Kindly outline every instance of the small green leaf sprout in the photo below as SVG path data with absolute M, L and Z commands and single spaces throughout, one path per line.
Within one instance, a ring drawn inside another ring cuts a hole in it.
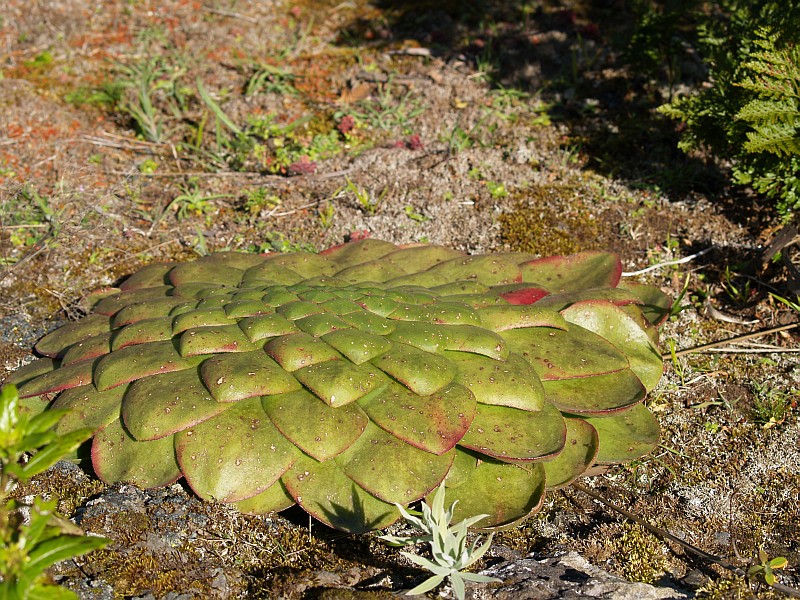
M 749 568 L 747 572 L 748 576 L 762 574 L 764 580 L 768 585 L 772 586 L 777 582 L 773 571 L 784 567 L 789 563 L 785 557 L 777 557 L 770 559 L 766 552 L 760 547 L 758 554 L 758 559 L 761 564 L 755 564 Z
M 379 538 L 391 546 L 404 547 L 424 542 L 430 543 L 433 561 L 407 551 L 400 553 L 416 564 L 432 572 L 433 576 L 406 593 L 412 595 L 422 594 L 433 589 L 443 582 L 445 578 L 449 579 L 457 599 L 463 600 L 465 596 L 465 581 L 482 582 L 500 582 L 500 579 L 462 571 L 478 561 L 491 546 L 493 533 L 489 535 L 484 544 L 479 547 L 481 538 L 476 539 L 471 546 L 467 546 L 467 528 L 489 515 L 477 515 L 462 521 L 451 528 L 450 524 L 457 501 L 452 504 L 449 509 L 444 509 L 445 495 L 445 486 L 442 482 L 437 489 L 431 507 L 422 502 L 422 512 L 410 510 L 396 504 L 405 521 L 423 531 L 426 535 L 407 537 L 386 535 Z

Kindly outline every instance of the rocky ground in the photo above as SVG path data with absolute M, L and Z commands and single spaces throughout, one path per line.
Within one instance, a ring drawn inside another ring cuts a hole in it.
M 426 241 L 473 252 L 516 250 L 548 255 L 600 248 L 619 252 L 629 276 L 656 284 L 679 300 L 663 334 L 666 376 L 648 402 L 662 424 L 663 442 L 652 455 L 583 483 L 661 529 L 744 570 L 757 563 L 758 550 L 789 559 L 777 576 L 782 585 L 800 587 L 800 422 L 798 408 L 797 328 L 774 332 L 700 351 L 681 350 L 798 322 L 798 299 L 780 264 L 745 268 L 781 224 L 760 198 L 729 185 L 724 165 L 677 151 L 675 126 L 654 112 L 670 93 L 702 76 L 702 66 L 688 54 L 677 81 L 629 70 L 621 51 L 633 21 L 622 3 L 533 2 L 431 3 L 264 1 L 5 1 L 0 26 L 0 377 L 30 360 L 32 343 L 44 333 L 83 314 L 82 298 L 155 260 L 187 260 L 221 249 L 262 252 L 325 248 L 362 232 L 397 243 Z M 76 467 L 63 463 L 25 488 L 24 493 L 59 493 L 62 511 L 85 530 L 112 538 L 108 548 L 60 565 L 52 576 L 85 597 L 382 598 L 420 582 L 424 573 L 371 536 L 345 536 L 308 522 L 303 512 L 256 518 L 195 500 L 181 485 L 145 492 L 126 485 L 107 487 Z M 625 519 L 576 488 L 552 495 L 541 512 L 518 529 L 500 534 L 481 565 L 505 580 L 474 591 L 474 598 L 639 597 L 779 597 L 779 593 L 701 558 Z

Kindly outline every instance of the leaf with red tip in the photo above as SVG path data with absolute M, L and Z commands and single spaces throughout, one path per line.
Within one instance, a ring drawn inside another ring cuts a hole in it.
M 345 451 L 361 436 L 369 420 L 364 411 L 355 404 L 349 404 L 339 408 L 334 408 L 326 404 L 307 390 L 300 390 L 279 395 L 265 396 L 262 400 L 264 409 L 274 423 L 283 434 L 307 454 L 321 461 L 327 460 Z
M 176 433 L 212 417 L 225 410 L 228 406 L 216 402 L 205 387 L 199 377 L 196 368 L 155 375 L 133 381 L 129 386 L 123 399 L 121 409 L 122 419 L 128 432 L 137 440 L 152 440 Z
M 642 401 L 646 393 L 646 389 L 634 372 L 630 368 L 614 372 L 596 375 L 591 377 L 543 381 L 545 397 L 562 411 L 575 414 L 596 414 L 600 415 L 626 409 Z
M 236 501 L 251 497 L 265 490 L 279 479 L 301 455 L 295 446 L 281 434 L 263 410 L 260 398 L 251 398 L 231 405 L 222 413 L 175 435 L 175 450 L 182 472 L 193 491 L 202 498 L 224 502 Z
M 566 432 L 566 426 L 560 412 L 547 402 L 540 411 L 527 411 L 501 406 L 478 404 L 476 415 L 468 431 L 459 444 L 463 447 L 502 460 L 531 461 L 553 456 L 560 452 L 564 447 Z
M 19 386 L 19 397 L 24 398 L 62 391 L 63 390 L 91 384 L 94 366 L 103 358 L 84 361 L 61 367 L 31 379 Z
M 202 379 L 215 401 L 225 403 L 234 402 L 255 396 L 279 394 L 300 389 L 301 385 L 294 377 L 282 368 L 262 350 L 224 354 L 210 358 L 202 363 L 200 370 Z
M 10 374 L 5 383 L 14 385 L 19 387 L 24 383 L 46 373 L 48 373 L 58 368 L 60 362 L 48 357 L 33 360 Z
M 178 350 L 182 356 L 186 357 L 218 353 L 239 352 L 249 352 L 257 349 L 257 345 L 252 344 L 237 324 L 230 324 L 208 327 L 201 327 L 189 329 L 180 334 L 178 341 Z
M 504 406 L 530 411 L 538 411 L 543 408 L 545 401 L 545 393 L 541 382 L 529 365 L 522 357 L 516 354 L 510 354 L 505 362 L 470 353 L 448 352 L 444 355 L 454 364 L 457 370 L 455 381 L 467 387 L 479 403 Z
M 476 524 L 475 529 L 503 528 L 525 518 L 540 508 L 544 500 L 545 484 L 544 468 L 540 462 L 522 466 L 483 459 L 467 480 L 459 487 L 447 488 L 447 502 L 457 502 L 454 510 L 453 523 L 480 514 L 490 515 Z M 432 497 L 427 497 L 426 502 L 431 505 Z
M 173 326 L 172 328 L 173 317 L 158 318 L 143 320 L 126 326 L 114 332 L 112 340 L 112 350 L 115 351 L 128 346 L 146 343 L 170 340 L 172 337 Z
M 155 374 L 176 371 L 190 368 L 200 362 L 195 358 L 183 358 L 175 348 L 172 340 L 129 346 L 115 351 L 98 359 L 94 372 L 94 383 L 98 390 L 103 391 L 128 382 Z
M 622 263 L 616 255 L 604 252 L 590 251 L 564 256 L 556 256 L 538 259 L 526 262 L 521 265 L 524 281 L 540 284 L 554 292 L 564 292 L 596 288 L 616 287 L 619 282 L 622 271 Z
M 449 451 L 463 438 L 474 418 L 476 409 L 474 397 L 464 386 L 451 384 L 434 394 L 427 396 L 417 395 L 401 385 L 394 383 L 385 389 L 362 398 L 358 403 L 376 425 L 412 446 L 431 453 L 439 455 Z
M 111 330 L 110 320 L 107 315 L 91 314 L 78 321 L 67 324 L 47 334 L 36 343 L 35 347 L 37 352 L 47 357 L 56 358 L 62 356 L 68 347 L 87 338 L 98 334 L 107 332 Z
M 136 441 L 124 428 L 120 420 L 116 419 L 94 435 L 92 446 L 92 464 L 95 474 L 106 483 L 128 482 L 143 488 L 152 488 L 165 486 L 175 482 L 182 475 L 175 458 L 174 442 L 171 435 L 154 441 Z
M 374 365 L 419 395 L 424 396 L 436 393 L 450 383 L 455 375 L 455 368 L 447 359 L 440 355 L 429 353 L 406 344 L 392 342 L 390 350 L 386 353 L 376 358 L 371 361 Z
M 550 293 L 546 289 L 537 287 L 529 287 L 527 288 L 519 289 L 512 291 L 502 293 L 499 295 L 511 305 L 531 305 Z
M 546 478 L 546 485 L 548 489 L 558 489 L 568 485 L 585 473 L 588 468 L 594 463 L 598 452 L 599 444 L 597 432 L 590 424 L 580 418 L 565 418 L 567 429 L 566 443 L 562 452 L 552 460 L 543 462 Z
M 85 339 L 70 346 L 64 354 L 61 360 L 62 367 L 83 361 L 100 357 L 111 352 L 111 346 L 112 332 L 104 332 Z
M 300 368 L 331 360 L 340 359 L 341 355 L 321 340 L 305 333 L 300 332 L 286 335 L 271 339 L 264 345 L 264 350 L 284 368 L 288 371 L 295 371 Z
M 576 377 L 584 377 L 621 370 L 630 367 L 627 358 L 612 344 L 600 336 L 576 325 L 571 325 L 568 330 L 541 327 L 535 328 L 515 329 L 503 332 L 503 336 L 509 345 L 510 350 L 523 356 L 531 365 L 543 381 Z
M 385 528 L 397 520 L 401 515 L 393 504 L 384 502 L 366 491 L 344 474 L 342 469 L 334 460 L 319 462 L 308 456 L 301 456 L 281 480 L 289 492 L 303 509 L 317 519 L 331 527 L 350 533 L 364 533 L 371 530 Z
M 455 449 L 439 455 L 429 453 L 409 445 L 375 425 L 368 425 L 366 430 L 356 443 L 336 459 L 342 468 L 345 474 L 370 493 L 387 502 L 394 502 L 406 505 L 421 498 L 440 484 L 449 470 L 455 455 Z

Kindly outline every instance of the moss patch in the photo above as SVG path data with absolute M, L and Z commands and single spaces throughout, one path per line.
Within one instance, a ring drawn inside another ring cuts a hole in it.
M 578 190 L 567 186 L 544 186 L 526 190 L 524 199 L 520 199 L 513 207 L 511 211 L 501 214 L 498 218 L 501 229 L 502 240 L 513 250 L 544 255 L 570 254 L 578 251 L 599 248 L 601 227 L 592 211 L 584 205 Z

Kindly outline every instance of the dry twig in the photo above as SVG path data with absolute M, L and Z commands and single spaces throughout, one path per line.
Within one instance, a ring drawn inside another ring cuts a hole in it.
M 742 353 L 747 352 L 758 353 L 762 353 L 768 350 L 763 349 L 748 349 L 744 348 L 720 349 L 721 346 L 732 343 L 739 342 L 770 334 L 793 329 L 800 326 L 798 322 L 789 324 L 720 340 L 685 349 L 663 354 L 663 358 L 669 358 L 672 356 L 680 356 L 695 353 L 700 353 L 714 349 L 714 351 L 726 351 Z M 779 348 L 768 351 L 775 352 L 795 352 L 800 351 L 800 349 Z

